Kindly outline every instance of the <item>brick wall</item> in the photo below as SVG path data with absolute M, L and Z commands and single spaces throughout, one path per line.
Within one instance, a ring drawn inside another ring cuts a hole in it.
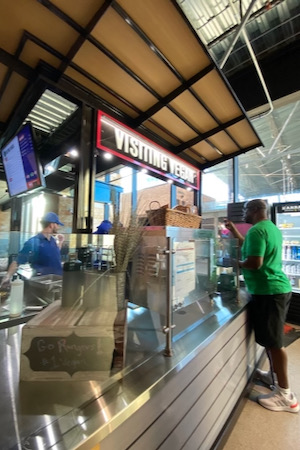
M 61 231 L 65 233 L 72 233 L 73 212 L 74 208 L 74 201 L 73 197 L 68 197 L 58 196 L 57 200 L 58 202 L 58 212 L 57 212 L 60 220 L 64 225 L 64 226 Z
M 8 209 L 8 210 L 0 212 L 0 232 L 6 232 L 10 231 L 11 210 L 12 209 Z
M 73 197 L 65 197 L 54 194 L 46 194 L 47 198 L 47 204 L 46 211 L 52 211 L 57 213 L 61 222 L 65 224 L 61 229 L 62 233 L 72 233 L 72 226 L 74 205 L 74 201 Z M 138 192 L 138 215 L 146 218 L 146 212 L 150 207 L 151 201 L 158 201 L 161 206 L 166 204 L 170 205 L 170 184 L 165 183 L 158 186 L 143 189 Z M 131 212 L 131 193 L 121 194 L 121 213 L 120 220 L 125 225 L 128 223 Z M 186 189 L 177 187 L 177 204 L 189 205 L 193 205 L 193 192 L 187 191 Z M 100 223 L 101 223 L 104 217 L 104 204 L 95 202 L 94 211 L 93 232 Z M 10 222 L 11 210 L 9 209 L 0 213 L 0 232 L 6 232 L 10 231 Z M 155 209 L 160 205 L 153 203 L 152 207 Z
M 147 215 L 146 211 L 150 209 L 150 203 L 155 201 L 160 203 L 152 203 L 151 208 L 156 210 L 159 206 L 168 205 L 170 208 L 171 188 L 170 183 L 164 183 L 164 184 L 157 186 L 144 189 L 138 192 L 138 207 L 137 211 L 139 216 L 144 217 Z M 128 223 L 131 211 L 131 193 L 126 193 L 121 195 L 121 221 L 125 226 L 127 222 Z M 194 193 L 183 188 L 177 188 L 176 194 L 177 196 L 177 204 L 188 205 L 194 205 Z

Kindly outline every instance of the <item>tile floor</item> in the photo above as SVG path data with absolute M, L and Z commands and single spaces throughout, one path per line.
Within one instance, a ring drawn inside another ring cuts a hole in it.
M 270 411 L 262 407 L 257 403 L 256 398 L 260 393 L 268 393 L 269 389 L 261 384 L 255 384 L 253 387 L 240 415 L 223 449 L 224 450 L 279 450 L 300 449 L 300 412 L 296 414 L 285 412 L 276 412 Z M 300 402 L 300 338 L 299 338 L 286 347 L 288 355 L 290 385 Z M 265 370 L 269 370 L 267 360 L 261 368 Z M 300 335 L 300 326 L 290 324 L 297 329 Z

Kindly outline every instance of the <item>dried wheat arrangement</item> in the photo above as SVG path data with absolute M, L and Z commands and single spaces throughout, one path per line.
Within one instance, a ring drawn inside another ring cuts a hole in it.
M 125 227 L 120 223 L 119 218 L 117 213 L 115 213 L 114 216 L 113 226 L 110 233 L 115 235 L 114 242 L 114 247 L 116 266 L 115 264 L 114 271 L 117 272 L 126 272 L 128 265 L 137 249 L 141 241 L 144 231 L 144 227 L 136 213 L 132 213 L 130 217 L 129 222 Z

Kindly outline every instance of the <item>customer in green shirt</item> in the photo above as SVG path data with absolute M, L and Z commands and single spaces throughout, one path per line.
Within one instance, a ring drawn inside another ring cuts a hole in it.
M 290 391 L 288 376 L 288 364 L 287 355 L 283 345 L 283 335 L 284 325 L 291 297 L 291 285 L 283 271 L 281 258 L 282 250 L 282 236 L 280 231 L 267 217 L 267 205 L 262 199 L 255 199 L 246 203 L 244 209 L 244 221 L 253 225 L 248 231 L 245 237 L 241 235 L 234 224 L 226 220 L 225 225 L 240 242 L 242 260 L 238 262 L 242 270 L 247 288 L 251 296 L 250 309 L 256 342 L 266 348 L 270 363 L 270 372 L 258 370 L 256 376 L 269 385 L 275 385 L 274 391 L 267 395 L 262 395 L 258 397 L 259 404 L 273 411 L 299 412 L 299 406 L 296 396 Z

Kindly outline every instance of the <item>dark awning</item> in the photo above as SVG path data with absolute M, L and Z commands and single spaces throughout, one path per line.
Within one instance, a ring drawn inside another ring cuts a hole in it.
M 225 78 L 190 25 L 174 0 L 127 0 L 109 1 L 89 0 L 79 2 L 69 1 L 28 0 L 25 4 L 9 0 L 2 0 L 0 22 L 0 123 L 4 136 L 13 118 L 16 124 L 16 107 L 37 80 L 44 80 L 62 88 L 71 82 L 88 97 L 98 100 L 100 106 L 130 126 L 200 168 L 205 168 L 261 145 L 260 140 L 246 115 L 245 111 Z M 18 117 L 22 122 L 26 117 Z

